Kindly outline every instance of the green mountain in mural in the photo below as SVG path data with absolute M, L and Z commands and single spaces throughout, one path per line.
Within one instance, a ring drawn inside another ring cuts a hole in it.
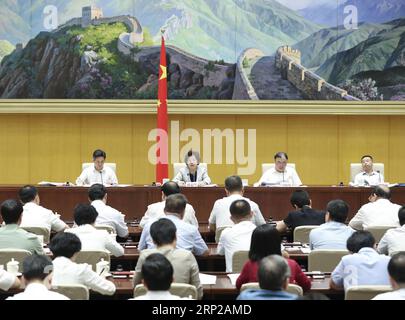
M 3 57 L 11 53 L 15 48 L 11 43 L 6 40 L 0 40 L 0 62 L 2 61 Z

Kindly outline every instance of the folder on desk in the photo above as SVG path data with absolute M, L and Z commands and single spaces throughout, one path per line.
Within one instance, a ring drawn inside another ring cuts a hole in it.
M 212 285 L 216 284 L 217 277 L 215 275 L 211 275 L 200 273 L 199 274 L 200 281 L 202 285 Z
M 38 183 L 38 185 L 43 186 L 63 186 L 67 183 L 65 182 L 54 182 L 42 181 Z
M 227 275 L 230 280 L 231 281 L 232 285 L 236 285 L 236 282 L 240 274 L 241 273 L 236 273 L 232 274 L 229 274 Z

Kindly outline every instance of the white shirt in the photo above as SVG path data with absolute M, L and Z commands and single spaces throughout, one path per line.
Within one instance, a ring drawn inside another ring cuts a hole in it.
M 219 255 L 225 255 L 226 267 L 226 272 L 232 272 L 232 260 L 233 254 L 237 251 L 249 251 L 250 247 L 252 233 L 257 226 L 250 221 L 243 221 L 237 224 L 236 224 L 230 228 L 224 229 L 219 240 L 217 251 Z
M 70 300 L 69 298 L 59 293 L 48 290 L 48 288 L 44 285 L 40 283 L 31 283 L 25 288 L 24 292 L 20 293 L 17 294 L 11 297 L 7 298 L 7 300 Z
M 182 298 L 178 296 L 174 295 L 173 295 L 168 291 L 148 291 L 145 295 L 139 296 L 138 297 L 129 299 L 130 300 L 183 300 L 188 298 Z
M 164 212 L 165 204 L 165 200 L 163 200 L 163 201 L 155 203 L 152 204 L 147 207 L 147 210 L 141 220 L 139 225 L 142 229 L 150 220 L 154 219 L 157 220 L 167 215 Z M 185 212 L 183 217 L 183 221 L 190 224 L 195 226 L 198 227 L 198 221 L 195 215 L 195 211 L 193 207 L 189 204 L 186 204 Z
M 381 239 L 378 245 L 378 251 L 383 254 L 388 254 L 391 256 L 395 253 L 401 251 L 405 251 L 405 225 L 404 226 L 393 229 L 387 230 L 387 231 Z
M 0 272 L 0 289 L 4 291 L 8 291 L 16 281 L 16 277 L 12 274 L 8 272 L 3 269 L 1 269 Z
M 33 202 L 29 202 L 24 205 L 23 208 L 22 218 L 21 222 L 20 227 L 41 227 L 46 228 L 51 231 L 52 230 L 57 232 L 61 231 L 68 226 L 55 214 L 50 210 L 43 207 Z
M 52 286 L 75 284 L 81 284 L 86 286 L 90 289 L 94 291 L 98 292 L 104 295 L 114 295 L 116 288 L 113 282 L 109 281 L 104 278 L 99 276 L 96 272 L 93 271 L 91 266 L 85 263 L 83 264 L 78 264 L 65 257 L 58 257 L 53 260 L 53 268 L 54 266 L 52 281 Z
M 264 181 L 264 183 L 278 185 L 285 183 L 287 183 L 292 186 L 298 186 L 302 185 L 302 183 L 295 169 L 291 167 L 287 166 L 284 172 L 278 172 L 274 167 L 267 170 L 260 179 L 258 183 L 260 186 Z
M 246 198 L 239 194 L 233 194 L 229 196 L 220 199 L 215 202 L 209 218 L 209 224 L 215 224 L 217 229 L 218 228 L 230 226 L 233 226 L 234 224 L 230 217 L 231 215 L 229 210 L 231 205 L 234 201 L 242 199 L 247 201 L 250 205 L 253 213 L 252 222 L 257 226 L 261 225 L 266 223 L 263 217 L 258 205 L 254 202 L 247 198 Z
M 106 185 L 111 185 L 118 184 L 117 177 L 115 173 L 110 167 L 104 166 L 101 171 L 97 171 L 93 164 L 83 170 L 81 174 L 76 181 L 76 185 L 80 186 L 85 185 L 90 185 L 98 183 Z
M 398 212 L 401 207 L 400 205 L 394 204 L 387 199 L 380 199 L 366 204 L 361 207 L 357 213 L 350 222 L 349 226 L 357 230 L 362 230 L 367 227 L 374 226 L 391 226 L 400 227 L 399 223 Z
M 363 171 L 357 174 L 354 179 L 354 185 L 365 186 L 363 185 L 375 186 L 384 183 L 384 176 L 380 173 L 373 171 L 370 175 Z
M 128 228 L 125 222 L 125 215 L 110 206 L 106 205 L 102 200 L 95 200 L 90 203 L 97 210 L 98 214 L 96 221 L 96 225 L 99 224 L 108 225 L 113 227 L 118 236 L 123 238 L 128 236 Z
M 390 292 L 388 292 L 380 294 L 374 297 L 372 300 L 405 300 L 405 288 L 403 288 Z
M 124 255 L 124 248 L 114 240 L 110 234 L 105 230 L 97 230 L 93 225 L 86 224 L 74 228 L 68 229 L 64 232 L 70 232 L 76 234 L 79 238 L 81 242 L 82 246 L 82 251 L 109 251 L 113 255 L 117 257 Z

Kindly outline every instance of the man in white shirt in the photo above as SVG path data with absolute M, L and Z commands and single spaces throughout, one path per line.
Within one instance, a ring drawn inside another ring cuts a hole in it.
M 142 266 L 141 272 L 142 274 L 142 281 L 147 290 L 146 294 L 130 300 L 177 300 L 182 299 L 178 296 L 172 295 L 169 290 L 173 279 L 173 268 L 171 264 L 167 258 L 163 255 L 159 253 L 153 253 L 146 258 Z
M 355 176 L 353 184 L 356 186 L 374 186 L 385 183 L 384 182 L 384 177 L 379 171 L 377 172 L 373 170 L 373 157 L 370 155 L 365 155 L 361 158 L 361 162 L 363 170 L 363 171 L 359 173 Z
M 26 286 L 24 292 L 20 293 L 6 299 L 8 300 L 70 300 L 69 298 L 59 293 L 50 291 L 53 266 L 49 257 L 42 255 L 33 255 L 24 259 L 23 264 L 23 280 Z
M 119 184 L 115 173 L 110 167 L 104 166 L 104 164 L 106 157 L 106 153 L 100 149 L 94 151 L 93 158 L 94 166 L 90 166 L 84 169 L 81 174 L 76 181 L 76 185 L 80 186 L 87 185 L 91 185 L 95 183 L 99 183 L 105 185 L 112 185 Z
M 387 231 L 381 239 L 378 245 L 378 251 L 383 254 L 387 254 L 391 256 L 396 253 L 401 251 L 405 251 L 405 207 L 401 207 L 398 213 L 399 224 L 402 226 L 397 228 L 387 230 Z
M 70 228 L 59 218 L 61 217 L 54 213 L 50 210 L 40 206 L 40 199 L 37 188 L 35 186 L 27 185 L 20 189 L 19 194 L 20 201 L 22 202 L 24 211 L 23 212 L 20 227 L 40 227 L 45 228 L 51 231 L 59 232 L 65 229 Z
M 373 192 L 369 198 L 369 203 L 362 206 L 357 213 L 350 222 L 349 224 L 353 229 L 360 230 L 366 229 L 367 227 L 374 226 L 388 226 L 399 227 L 398 212 L 401 206 L 393 203 L 389 200 L 391 197 L 391 193 L 390 189 L 386 186 L 381 185 L 374 188 Z
M 298 186 L 303 185 L 295 169 L 287 166 L 288 159 L 288 155 L 284 152 L 277 152 L 274 157 L 275 162 L 275 166 L 264 172 L 258 183 L 255 184 L 255 186 L 266 185 L 279 185 L 294 186 Z
M 92 205 L 96 210 L 98 214 L 96 221 L 96 225 L 108 225 L 114 228 L 115 232 L 120 238 L 124 238 L 128 236 L 128 228 L 125 222 L 125 215 L 110 206 L 107 205 L 107 189 L 101 184 L 94 184 L 89 188 L 88 195 Z
M 218 228 L 228 227 L 234 225 L 233 221 L 231 220 L 230 207 L 234 201 L 242 199 L 247 201 L 250 205 L 253 214 L 252 217 L 252 222 L 257 226 L 261 225 L 266 223 L 260 210 L 258 205 L 254 202 L 247 198 L 243 197 L 244 190 L 241 178 L 238 176 L 231 176 L 225 179 L 225 190 L 227 197 L 225 197 L 216 201 L 211 212 L 209 219 L 210 230 L 214 231 Z
M 399 252 L 393 256 L 388 264 L 388 271 L 391 285 L 394 291 L 381 294 L 379 294 L 371 300 L 405 300 L 405 252 Z
M 173 194 L 179 194 L 181 193 L 179 185 L 173 181 L 169 181 L 161 186 L 162 196 L 162 201 L 152 204 L 147 207 L 147 210 L 141 220 L 139 226 L 143 229 L 147 222 L 153 219 L 158 219 L 165 216 L 164 210 L 166 199 L 169 196 Z M 194 208 L 187 202 L 183 218 L 183 221 L 195 226 L 198 228 L 198 220 L 197 220 Z
M 93 206 L 86 204 L 78 204 L 74 210 L 74 219 L 77 227 L 66 230 L 68 232 L 76 234 L 79 238 L 81 242 L 82 250 L 93 251 L 109 251 L 114 256 L 118 257 L 124 255 L 124 248 L 113 239 L 111 235 L 105 230 L 98 230 L 94 227 L 97 216 L 98 215 L 96 210 Z
M 21 284 L 19 279 L 14 275 L 8 272 L 3 269 L 0 269 L 0 289 L 4 291 L 8 291 L 11 288 L 19 288 Z
M 79 238 L 74 234 L 67 232 L 57 234 L 51 241 L 50 246 L 49 246 L 54 256 L 53 264 L 54 268 L 52 282 L 52 286 L 54 286 L 69 284 L 81 284 L 88 287 L 90 289 L 104 295 L 114 295 L 116 288 L 113 282 L 107 280 L 93 271 L 91 265 L 86 263 L 80 264 L 74 263 L 78 253 L 81 249 L 81 243 Z
M 252 233 L 256 227 L 256 225 L 252 223 L 251 219 L 253 214 L 250 205 L 248 201 L 241 199 L 233 202 L 230 207 L 231 219 L 234 223 L 233 227 L 227 228 L 223 231 L 220 237 L 217 249 L 217 253 L 220 255 L 225 255 L 226 267 L 226 272 L 233 272 L 232 262 L 233 254 L 237 251 L 249 251 L 250 247 Z

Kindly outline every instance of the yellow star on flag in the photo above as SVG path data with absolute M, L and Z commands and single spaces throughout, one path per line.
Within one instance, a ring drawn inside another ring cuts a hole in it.
M 162 74 L 160 78 L 158 79 L 161 80 L 167 78 L 167 67 L 162 65 L 160 65 L 161 71 L 162 69 Z
M 158 99 L 157 105 L 158 109 L 160 107 L 161 103 L 160 99 L 159 101 Z

